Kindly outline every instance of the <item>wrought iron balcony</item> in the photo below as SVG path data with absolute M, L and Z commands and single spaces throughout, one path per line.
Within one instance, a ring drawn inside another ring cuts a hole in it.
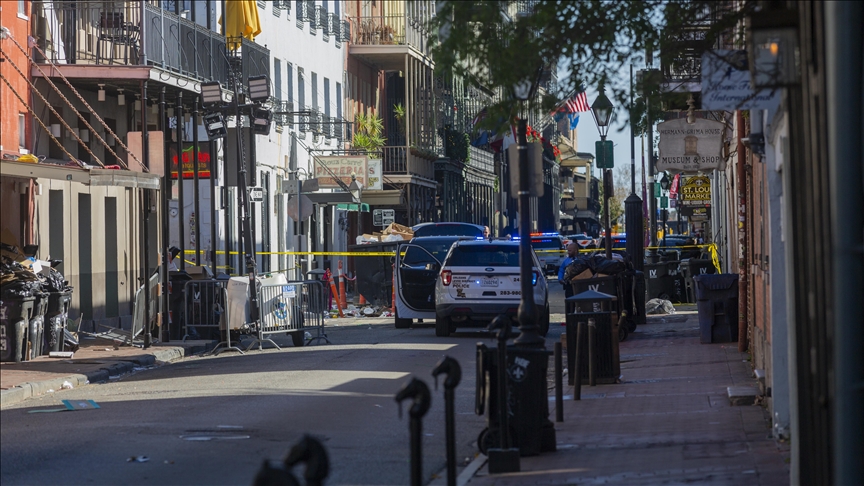
M 420 19 L 410 17 L 406 14 L 389 15 L 368 17 L 355 17 L 351 19 L 351 44 L 359 46 L 409 46 L 413 47 L 425 55 L 429 55 L 429 46 L 428 39 L 429 35 Z
M 417 176 L 431 180 L 434 180 L 434 161 L 437 156 L 431 151 L 422 151 L 413 147 L 401 146 L 386 146 L 382 148 L 382 169 L 384 175 L 412 175 Z

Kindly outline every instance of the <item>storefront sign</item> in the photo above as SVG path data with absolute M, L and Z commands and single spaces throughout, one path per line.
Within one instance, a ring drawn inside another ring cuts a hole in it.
M 704 221 L 710 219 L 710 208 L 705 207 L 685 206 L 680 206 L 681 216 L 686 216 L 692 221 Z
M 711 188 L 710 179 L 706 176 L 701 175 L 687 178 L 682 185 L 679 194 L 679 202 L 682 207 L 710 207 L 711 201 Z
M 367 180 L 368 169 L 366 156 L 323 156 L 314 158 L 314 177 L 318 179 L 320 188 L 341 188 L 335 178 L 339 178 L 346 186 L 350 185 L 352 181 L 352 176 L 356 177 L 357 182 L 363 185 L 364 189 L 368 187 Z
M 747 51 L 715 50 L 706 52 L 702 55 L 701 66 L 701 110 L 721 110 L 728 111 L 758 109 L 766 109 L 779 104 L 780 90 L 774 90 L 764 89 L 754 93 L 751 87 L 751 76 L 747 66 Z
M 382 159 L 368 159 L 368 186 L 364 187 L 364 190 L 383 190 L 382 163 Z
M 211 156 L 209 151 L 210 143 L 198 144 L 198 175 L 200 179 L 209 179 L 211 176 Z M 185 142 L 179 160 L 182 161 L 183 179 L 193 179 L 195 169 L 193 143 Z M 171 162 L 171 178 L 176 180 L 178 177 L 178 160 L 176 144 L 169 145 L 169 154 Z
M 656 166 L 658 171 L 683 172 L 692 172 L 717 169 L 725 170 L 725 160 L 722 155 L 722 145 L 724 129 L 723 123 L 705 119 L 696 119 L 692 125 L 685 118 L 667 121 L 657 125 L 660 136 L 659 145 L 659 159 Z

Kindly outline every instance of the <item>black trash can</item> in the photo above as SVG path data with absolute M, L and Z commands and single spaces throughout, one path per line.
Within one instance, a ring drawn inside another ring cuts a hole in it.
M 583 279 L 573 280 L 571 284 L 574 296 L 587 291 L 591 291 L 598 292 L 610 295 L 620 299 L 619 290 L 620 279 L 619 276 L 607 276 L 603 277 L 595 277 Z M 577 302 L 571 301 L 572 297 L 565 299 L 565 307 L 567 312 L 573 312 L 571 307 L 567 306 L 567 302 Z M 620 300 L 616 301 L 614 310 L 617 315 L 620 311 Z
M 700 343 L 711 343 L 736 342 L 738 338 L 738 274 L 695 275 L 694 280 L 700 331 Z
M 55 351 L 64 351 L 65 332 L 69 309 L 71 304 L 72 292 L 68 291 L 65 292 L 48 292 L 48 304 L 46 313 L 43 350 L 46 354 Z
M 620 375 L 620 365 L 618 325 L 618 301 L 614 295 L 588 290 L 565 299 L 573 311 L 567 313 L 565 322 L 566 330 L 568 378 L 570 386 L 574 384 L 577 331 L 578 321 L 586 324 L 580 349 L 580 366 L 583 383 L 588 383 L 589 377 L 588 332 L 587 324 L 589 319 L 594 319 L 596 327 L 596 340 L 595 345 L 596 363 L 595 380 L 599 383 L 616 383 Z
M 28 341 L 29 348 L 27 354 L 27 359 L 31 360 L 43 355 L 45 317 L 48 307 L 48 293 L 39 292 L 34 295 L 34 302 L 33 311 L 29 322 L 28 331 L 29 332 Z
M 15 296 L 7 294 L 0 298 L 0 361 L 9 362 L 19 362 L 27 360 L 27 351 L 29 347 L 29 334 L 30 321 L 34 312 L 35 296 Z
M 685 288 L 686 302 L 691 303 L 696 303 L 695 286 L 692 278 L 697 275 L 715 274 L 715 268 L 711 260 L 690 258 L 682 261 L 680 267 L 685 283 Z
M 684 280 L 679 271 L 679 261 L 669 261 L 667 262 L 653 263 L 645 265 L 646 288 L 646 299 L 650 299 L 659 298 L 673 302 L 683 302 L 685 298 Z

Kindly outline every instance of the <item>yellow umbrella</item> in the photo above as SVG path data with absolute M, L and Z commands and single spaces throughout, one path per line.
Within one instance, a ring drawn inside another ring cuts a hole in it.
M 224 29 L 229 49 L 236 50 L 240 45 L 239 37 L 243 37 L 254 41 L 255 36 L 259 35 L 261 31 L 260 23 L 258 15 L 258 8 L 255 0 L 227 0 L 226 5 L 225 17 L 227 21 Z

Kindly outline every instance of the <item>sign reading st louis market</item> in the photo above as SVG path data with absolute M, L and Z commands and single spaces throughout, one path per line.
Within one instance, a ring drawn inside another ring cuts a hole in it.
M 367 187 L 368 168 L 366 156 L 322 156 L 313 158 L 314 164 L 314 177 L 318 179 L 319 188 L 339 188 L 341 187 L 335 179 L 338 178 L 347 186 L 351 184 L 353 175 L 357 182 Z
M 710 179 L 706 176 L 701 175 L 687 178 L 680 188 L 679 196 L 679 200 L 683 206 L 696 206 L 705 207 L 710 206 L 711 200 L 711 186 Z
M 724 124 L 716 121 L 704 119 L 696 119 L 693 124 L 688 124 L 685 118 L 667 121 L 657 125 L 660 136 L 659 143 L 659 159 L 656 167 L 658 171 L 683 172 L 693 172 L 716 169 L 725 170 L 725 160 L 722 155 Z

